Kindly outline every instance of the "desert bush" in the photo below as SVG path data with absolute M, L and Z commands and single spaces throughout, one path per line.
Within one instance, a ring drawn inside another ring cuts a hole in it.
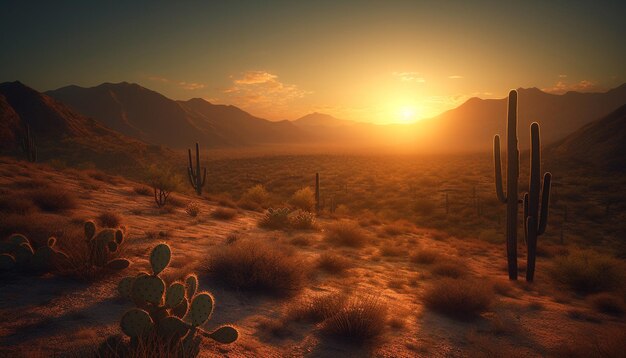
M 568 255 L 555 257 L 551 273 L 554 279 L 567 285 L 574 290 L 583 293 L 592 293 L 610 290 L 620 287 L 624 280 L 623 264 L 618 260 L 592 251 L 578 250 L 573 250 Z
M 383 301 L 375 296 L 366 295 L 354 296 L 335 314 L 323 321 L 321 329 L 323 333 L 333 338 L 346 341 L 352 343 L 361 344 L 378 338 L 383 332 L 385 328 L 387 317 L 387 307 Z
M 426 248 L 422 248 L 413 253 L 411 257 L 411 262 L 419 264 L 431 264 L 435 262 L 439 258 L 441 254 L 437 250 Z
M 424 302 L 426 306 L 435 311 L 457 319 L 466 320 L 474 318 L 489 308 L 494 296 L 492 289 L 487 283 L 481 281 L 475 280 L 445 278 L 437 281 L 425 292 Z
M 341 274 L 343 273 L 352 266 L 352 262 L 348 259 L 343 256 L 333 253 L 325 252 L 320 255 L 317 264 L 318 268 L 326 272 L 333 274 Z
M 308 237 L 304 236 L 297 236 L 290 240 L 291 245 L 299 246 L 303 247 L 308 246 L 311 244 L 311 240 Z
M 147 180 L 153 190 L 155 201 L 158 207 L 164 206 L 167 202 L 167 200 L 172 192 L 179 189 L 181 184 L 181 177 L 169 168 L 160 168 L 153 165 L 148 169 L 147 176 Z
M 61 212 L 77 208 L 76 197 L 66 189 L 58 187 L 52 187 L 50 188 L 35 189 L 29 192 L 28 195 L 32 201 L 40 210 L 48 212 Z
M 319 295 L 299 300 L 292 304 L 287 309 L 287 318 L 294 321 L 300 321 L 312 323 L 319 323 L 337 314 L 344 307 L 346 299 L 346 295 L 339 293 L 331 293 L 327 294 Z
M 437 264 L 432 268 L 432 273 L 436 275 L 441 276 L 453 278 L 457 278 L 461 277 L 465 275 L 467 271 L 467 267 L 461 262 L 457 261 L 445 261 Z
M 304 187 L 293 194 L 289 202 L 290 204 L 299 209 L 305 211 L 312 211 L 315 205 L 315 195 L 313 191 L 308 187 Z
M 246 209 L 256 210 L 259 208 L 266 208 L 269 204 L 270 196 L 265 187 L 260 184 L 248 189 L 241 197 L 239 202 L 239 206 Z
M 435 212 L 436 208 L 436 204 L 429 200 L 430 199 L 423 198 L 419 200 L 418 200 L 413 204 L 413 208 L 414 212 L 421 216 L 430 216 Z
M 621 298 L 611 294 L 607 293 L 598 293 L 587 298 L 591 304 L 597 311 L 611 315 L 616 316 L 623 316 L 626 311 L 626 306 Z
M 290 295 L 300 290 L 306 282 L 309 268 L 300 256 L 291 254 L 279 247 L 275 247 L 265 243 L 249 240 L 238 240 L 233 243 L 214 252 L 209 262 L 208 273 L 215 280 L 230 288 L 265 292 L 281 296 Z
M 120 215 L 116 213 L 109 211 L 107 211 L 100 214 L 97 219 L 99 224 L 103 227 L 108 228 L 115 228 L 120 227 L 121 223 L 122 220 Z
M 315 224 L 316 221 L 315 214 L 305 211 L 299 211 L 291 216 L 289 220 L 290 220 L 290 226 L 298 230 L 308 230 L 315 229 L 316 225 Z
M 405 249 L 400 246 L 384 245 L 380 250 L 380 252 L 381 256 L 388 257 L 397 257 L 401 256 L 405 254 Z
M 200 212 L 200 207 L 198 203 L 194 201 L 190 201 L 185 208 L 185 212 L 190 216 L 193 217 L 197 217 Z
M 223 207 L 219 207 L 221 208 L 216 208 L 211 214 L 211 215 L 214 219 L 225 220 L 231 220 L 237 216 L 237 210 L 231 208 Z
M 501 233 L 494 229 L 485 229 L 487 230 L 482 230 L 479 235 L 478 238 L 483 241 L 496 244 L 504 242 L 505 238 L 504 234 Z
M 290 226 L 290 221 L 289 217 L 290 211 L 288 208 L 281 208 L 277 209 L 269 208 L 265 215 L 260 221 L 258 226 L 269 229 L 284 229 Z
M 327 241 L 336 245 L 354 247 L 363 247 L 369 240 L 367 233 L 356 223 L 352 221 L 344 220 L 328 225 L 326 229 L 326 235 L 325 237 Z

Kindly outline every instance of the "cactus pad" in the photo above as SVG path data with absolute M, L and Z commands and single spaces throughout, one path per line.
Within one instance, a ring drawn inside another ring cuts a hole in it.
M 155 246 L 150 255 L 150 261 L 154 275 L 160 274 L 168 265 L 170 261 L 171 257 L 171 252 L 170 247 L 166 244 L 160 244 Z
M 183 284 L 179 282 L 175 282 L 169 286 L 166 292 L 165 303 L 167 307 L 173 308 L 179 305 L 185 297 L 185 288 Z
M 172 314 L 173 315 L 177 317 L 182 319 L 187 313 L 188 309 L 188 303 L 187 299 L 183 299 L 180 304 L 173 308 L 171 312 Z
M 15 258 L 18 263 L 25 263 L 29 261 L 32 257 L 34 254 L 34 252 L 32 248 L 29 243 L 20 243 L 15 249 L 13 253 Z
M 172 316 L 168 316 L 163 319 L 159 321 L 157 330 L 160 335 L 165 338 L 177 341 L 184 337 L 189 331 L 189 326 L 184 322 L 180 318 Z
M 197 290 L 198 282 L 197 276 L 194 274 L 190 274 L 192 275 L 187 276 L 185 280 L 186 288 L 187 288 L 186 293 L 186 297 L 190 300 L 192 299 L 195 294 Z
M 118 291 L 121 297 L 128 298 L 132 297 L 131 296 L 132 288 L 135 278 L 133 277 L 125 277 L 119 282 L 118 287 Z
M 165 289 L 165 284 L 161 278 L 155 276 L 141 275 L 136 278 L 133 284 L 132 291 L 132 297 L 140 302 L 143 301 L 151 303 L 158 305 L 161 303 Z
M 110 252 L 116 252 L 118 248 L 118 244 L 114 241 L 112 241 L 107 243 L 107 247 Z
M 202 332 L 205 337 L 210 338 L 220 343 L 225 344 L 229 344 L 235 342 L 238 338 L 238 330 L 231 326 L 223 326 L 210 333 Z
M 194 297 L 190 308 L 187 316 L 187 320 L 194 326 L 199 326 L 205 323 L 209 318 L 213 310 L 214 301 L 212 296 L 208 292 L 204 292 L 199 294 Z
M 122 231 L 118 229 L 118 230 L 115 231 L 115 236 L 114 241 L 119 245 L 123 242 L 124 238 L 124 235 Z
M 153 327 L 153 322 L 149 315 L 146 311 L 139 309 L 131 309 L 124 314 L 121 320 L 120 325 L 123 332 L 130 337 L 139 337 L 144 335 L 150 332 Z
M 14 246 L 18 246 L 22 244 L 23 243 L 29 244 L 29 241 L 24 235 L 20 234 L 14 234 L 9 238 L 7 242 L 12 245 Z

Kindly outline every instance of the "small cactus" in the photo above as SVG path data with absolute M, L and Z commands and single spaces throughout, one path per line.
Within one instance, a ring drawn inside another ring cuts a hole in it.
M 44 246 L 38 247 L 35 251 L 29 241 L 24 235 L 18 234 L 13 234 L 2 247 L 2 256 L 0 264 L 0 271 L 18 269 L 29 272 L 42 274 L 53 271 L 63 262 L 68 260 L 68 256 L 61 251 L 55 248 L 56 240 L 54 237 L 50 237 Z
M 200 144 L 196 143 L 196 167 L 195 171 L 194 169 L 192 161 L 191 149 L 188 149 L 188 157 L 189 161 L 188 172 L 189 179 L 192 186 L 198 195 L 202 195 L 202 189 L 205 184 L 206 178 L 206 168 L 203 169 L 203 174 L 201 174 L 200 162 L 199 145 Z
M 131 338 L 131 343 L 143 337 L 149 332 L 156 332 L 157 337 L 167 342 L 181 342 L 185 351 L 197 355 L 199 351 L 200 336 L 210 338 L 218 342 L 227 344 L 236 341 L 239 332 L 233 326 L 223 326 L 212 332 L 206 331 L 199 327 L 208 321 L 212 313 L 214 305 L 214 300 L 210 293 L 206 292 L 197 293 L 198 281 L 197 276 L 192 274 L 186 277 L 184 282 L 175 282 L 166 287 L 165 282 L 158 276 L 168 267 L 171 257 L 171 250 L 167 244 L 159 244 L 150 252 L 150 263 L 153 274 L 143 272 L 134 277 L 123 278 L 118 285 L 119 294 L 123 297 L 132 299 L 138 306 L 124 314 L 120 323 L 123 332 Z
M 115 270 L 122 270 L 126 268 L 131 264 L 130 260 L 122 258 L 115 258 L 118 254 L 119 249 L 124 241 L 124 235 L 123 230 L 107 228 L 97 231 L 97 225 L 92 221 L 86 221 L 84 225 L 85 240 L 87 241 L 89 249 L 89 259 L 87 265 L 91 267 L 105 268 Z

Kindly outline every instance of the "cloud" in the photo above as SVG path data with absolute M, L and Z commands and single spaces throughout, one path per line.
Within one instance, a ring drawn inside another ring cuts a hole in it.
M 568 76 L 565 74 L 559 74 L 558 77 L 561 78 L 565 78 Z
M 464 76 L 456 75 L 451 75 L 447 77 L 450 79 L 462 79 L 463 77 Z
M 187 90 L 196 90 L 203 89 L 207 86 L 201 83 L 181 81 L 175 81 L 164 77 L 156 76 L 147 76 L 146 78 L 152 81 L 164 83 L 169 84 L 173 84 L 180 88 Z
M 552 87 L 544 88 L 542 90 L 549 93 L 561 94 L 570 91 L 575 91 L 584 92 L 593 90 L 597 88 L 597 83 L 587 80 L 582 80 L 577 83 L 568 83 L 565 81 L 559 81 L 554 85 Z
M 421 75 L 417 72 L 393 72 L 392 75 L 399 78 L 403 81 L 408 82 L 413 82 L 422 83 L 426 82 L 424 78 L 419 76 Z
M 287 110 L 287 104 L 293 101 L 304 97 L 312 92 L 304 90 L 293 84 L 288 84 L 280 81 L 277 75 L 264 71 L 253 70 L 242 73 L 238 77 L 230 76 L 233 80 L 232 85 L 222 91 L 232 103 L 233 102 L 242 107 L 247 107 L 264 114 L 277 114 Z

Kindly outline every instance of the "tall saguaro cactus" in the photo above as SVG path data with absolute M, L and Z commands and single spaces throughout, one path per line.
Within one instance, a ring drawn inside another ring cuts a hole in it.
M 196 170 L 194 171 L 192 160 L 191 149 L 188 149 L 188 157 L 189 161 L 188 172 L 189 179 L 192 186 L 196 190 L 197 195 L 201 195 L 202 191 L 202 187 L 204 186 L 206 178 L 206 166 L 203 170 L 203 174 L 201 174 L 200 162 L 199 145 L 200 144 L 196 143 Z
M 551 172 L 546 172 L 543 177 L 543 187 L 541 190 L 541 162 L 539 124 L 535 122 L 531 124 L 531 152 L 529 193 L 525 194 L 524 199 L 524 215 L 525 231 L 527 247 L 527 261 L 526 280 L 532 283 L 534 276 L 536 257 L 537 237 L 543 234 L 546 230 L 549 208 L 549 203 L 551 179 Z M 541 197 L 541 208 L 540 205 L 540 195 Z
M 507 188 L 506 196 L 503 190 L 503 184 L 501 164 L 500 139 L 497 134 L 494 138 L 494 153 L 495 173 L 496 193 L 499 201 L 505 204 L 507 209 L 506 222 L 506 237 L 507 259 L 509 280 L 517 280 L 517 231 L 518 197 L 519 161 L 519 154 L 517 132 L 517 93 L 514 89 L 509 92 L 508 105 L 507 128 L 507 176 L 506 180 Z
M 33 163 L 37 161 L 37 146 L 36 148 L 34 137 L 31 135 L 30 128 L 27 124 L 25 132 L 21 145 L 23 152 L 26 154 L 28 161 L 33 162 Z

